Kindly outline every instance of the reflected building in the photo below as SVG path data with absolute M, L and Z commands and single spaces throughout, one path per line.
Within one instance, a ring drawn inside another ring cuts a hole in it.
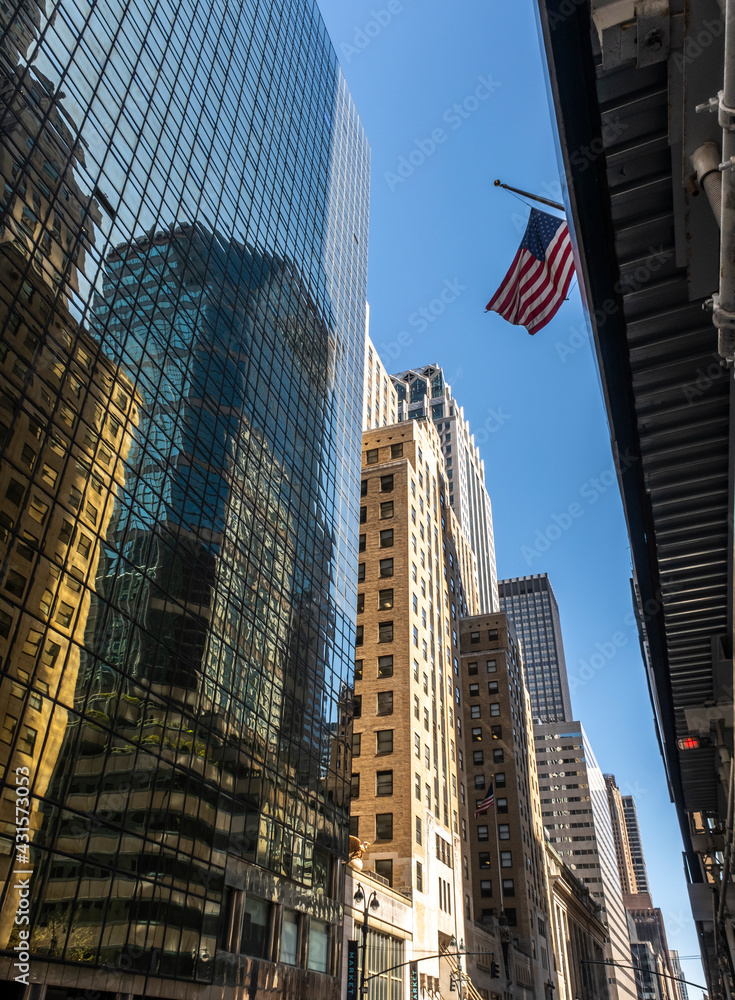
M 272 17 L 273 2 L 224 10 L 191 0 L 172 11 L 162 3 L 42 6 L 26 1 L 3 7 L 4 123 L 0 152 L 5 189 L 0 237 L 3 482 L 1 501 L 0 652 L 2 659 L 3 877 L 17 859 L 11 826 L 15 766 L 28 766 L 31 786 L 31 959 L 35 984 L 61 1000 L 87 988 L 98 994 L 180 996 L 185 983 L 214 984 L 220 996 L 337 997 L 348 818 L 358 480 L 361 406 L 336 387 L 362 383 L 369 171 L 366 142 L 317 10 L 303 1 Z M 4 881 L 0 974 L 12 996 L 26 995 L 13 967 L 15 888 Z

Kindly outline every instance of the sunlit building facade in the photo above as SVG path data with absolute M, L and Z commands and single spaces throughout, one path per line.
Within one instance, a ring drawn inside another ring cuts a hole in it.
M 339 984 L 344 862 L 347 852 L 361 416 L 361 390 L 363 376 L 369 151 L 316 5 L 180 3 L 37 4 L 27 0 L 2 8 L 0 54 L 5 78 L 0 163 L 4 190 L 0 223 L 0 485 L 0 758 L 4 781 L 0 812 L 0 905 L 13 918 L 21 901 L 10 872 L 23 864 L 30 874 L 29 937 L 10 918 L 0 923 L 0 978 L 12 998 L 39 987 L 59 1000 L 79 994 L 177 997 L 212 983 L 220 996 L 337 997 Z M 14 804 L 17 768 L 30 786 L 28 841 L 16 837 Z M 18 944 L 29 947 L 32 980 L 15 979 Z

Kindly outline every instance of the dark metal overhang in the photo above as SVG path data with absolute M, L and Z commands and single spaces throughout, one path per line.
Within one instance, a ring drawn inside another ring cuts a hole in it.
M 702 871 L 692 844 L 687 813 L 706 809 L 722 816 L 724 809 L 713 750 L 678 751 L 676 740 L 690 732 L 685 709 L 719 702 L 732 704 L 732 591 L 731 374 L 717 354 L 717 333 L 702 303 L 717 288 L 717 228 L 705 197 L 686 189 L 687 146 L 704 140 L 717 123 L 689 121 L 688 98 L 704 101 L 719 90 L 723 57 L 715 37 L 705 58 L 689 69 L 684 58 L 642 61 L 623 36 L 617 57 L 604 64 L 598 25 L 592 24 L 590 0 L 539 0 L 540 21 L 567 188 L 568 208 L 580 285 L 588 306 L 631 547 L 652 701 L 672 797 L 677 807 L 691 881 L 701 881 Z M 690 27 L 687 3 L 670 4 L 671 53 L 684 46 Z M 699 14 L 708 14 L 710 0 L 702 0 Z

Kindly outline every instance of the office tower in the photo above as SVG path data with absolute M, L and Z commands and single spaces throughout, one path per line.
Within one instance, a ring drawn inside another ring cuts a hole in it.
M 548 880 L 559 1000 L 573 1000 L 584 997 L 588 1000 L 607 1000 L 609 993 L 603 965 L 608 941 L 607 929 L 600 919 L 601 909 L 586 886 L 577 878 L 547 839 L 545 845 Z
M 556 723 L 534 725 L 536 753 L 543 823 L 552 845 L 572 871 L 589 889 L 594 899 L 600 904 L 602 920 L 607 924 L 610 940 L 606 950 L 606 959 L 624 966 L 630 965 L 631 944 L 626 912 L 623 904 L 605 782 L 580 722 L 571 721 L 560 725 Z M 611 1000 L 628 1000 L 637 996 L 634 977 L 630 969 L 615 967 L 609 970 L 608 983 Z
M 688 995 L 687 985 L 683 980 L 684 975 L 681 964 L 678 951 L 676 950 L 669 950 L 669 957 L 674 977 L 676 977 L 676 994 L 677 1000 L 689 1000 Z
M 474 921 L 492 926 L 498 919 L 501 931 L 508 931 L 499 962 L 500 979 L 521 978 L 520 969 L 524 969 L 534 996 L 543 996 L 546 982 L 553 981 L 553 948 L 542 820 L 540 808 L 530 703 L 524 683 L 521 653 L 513 625 L 503 613 L 464 618 L 460 624 L 460 669 L 465 755 L 458 779 L 466 781 L 469 800 L 469 836 L 462 849 L 468 852 Z M 502 983 L 482 980 L 478 971 L 478 986 L 499 993 Z M 492 788 L 495 803 L 487 807 L 486 801 Z
M 674 974 L 667 941 L 662 911 L 654 906 L 649 893 L 641 893 L 623 897 L 624 904 L 635 929 L 635 938 L 633 943 L 643 943 L 655 957 L 655 961 L 664 975 L 661 986 L 664 994 L 671 1000 L 678 1000 L 677 993 L 673 980 Z
M 631 855 L 632 863 L 637 889 L 638 893 L 650 892 L 641 835 L 638 822 L 636 805 L 633 796 L 622 796 L 622 803 Z
M 621 891 L 624 895 L 638 892 L 636 876 L 632 858 L 625 813 L 621 794 L 615 780 L 615 775 L 605 774 L 604 779 L 606 785 L 612 830 L 621 887 Z
M 391 378 L 387 372 L 368 333 L 365 344 L 365 376 L 363 398 L 363 430 L 395 424 L 398 420 L 398 404 L 397 395 Z
M 352 741 L 351 834 L 370 846 L 362 862 L 391 888 L 413 899 L 412 956 L 438 955 L 455 934 L 460 941 L 465 905 L 460 843 L 460 821 L 467 806 L 458 787 L 457 764 L 462 721 L 455 717 L 454 677 L 459 668 L 459 619 L 477 607 L 474 559 L 448 505 L 441 447 L 433 425 L 413 421 L 364 432 L 363 443 L 355 665 L 355 706 Z M 448 990 L 448 963 L 433 959 L 420 962 L 420 975 Z
M 458 405 L 446 380 L 442 368 L 436 364 L 391 375 L 398 398 L 398 419 L 402 421 L 414 419 L 433 421 L 439 435 L 445 462 L 449 491 L 449 502 L 476 556 L 481 614 L 498 611 L 498 588 L 491 503 L 485 481 L 485 468 L 462 408 Z
M 27 943 L 34 983 L 60 1000 L 78 994 L 179 997 L 193 984 L 213 984 L 219 996 L 338 996 L 344 868 L 348 834 L 348 726 L 352 688 L 360 402 L 344 385 L 362 386 L 369 157 L 363 134 L 319 14 L 310 2 L 213 5 L 209 3 L 39 4 L 25 0 L 0 11 L 3 91 L 0 347 L 3 408 L 0 646 L 3 688 L 2 753 L 12 775 L 2 801 L 1 875 L 24 859 L 5 823 L 17 766 L 30 778 L 30 938 L 2 924 L 0 976 L 18 996 L 13 948 Z M 14 880 L 3 878 L 1 910 L 14 913 L 20 899 Z
M 569 689 L 558 608 L 552 586 L 546 573 L 503 580 L 498 585 L 500 608 L 512 620 L 521 639 L 524 665 L 524 675 L 529 692 L 534 720 L 541 722 L 570 721 L 572 717 Z

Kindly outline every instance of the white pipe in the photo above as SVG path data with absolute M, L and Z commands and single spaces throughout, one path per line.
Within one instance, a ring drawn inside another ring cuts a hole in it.
M 722 159 L 719 146 L 715 142 L 707 141 L 696 149 L 690 158 L 691 165 L 696 173 L 697 182 L 700 188 L 704 190 L 715 216 L 718 226 L 721 224 L 722 204 L 722 180 L 719 165 Z
M 722 171 L 722 196 L 719 294 L 716 298 L 714 320 L 719 332 L 719 353 L 730 362 L 735 361 L 735 166 Z M 735 59 L 735 0 L 726 0 L 725 26 L 724 85 L 720 98 L 719 122 L 723 130 L 723 141 L 722 145 L 723 163 L 735 163 L 735 111 Z

